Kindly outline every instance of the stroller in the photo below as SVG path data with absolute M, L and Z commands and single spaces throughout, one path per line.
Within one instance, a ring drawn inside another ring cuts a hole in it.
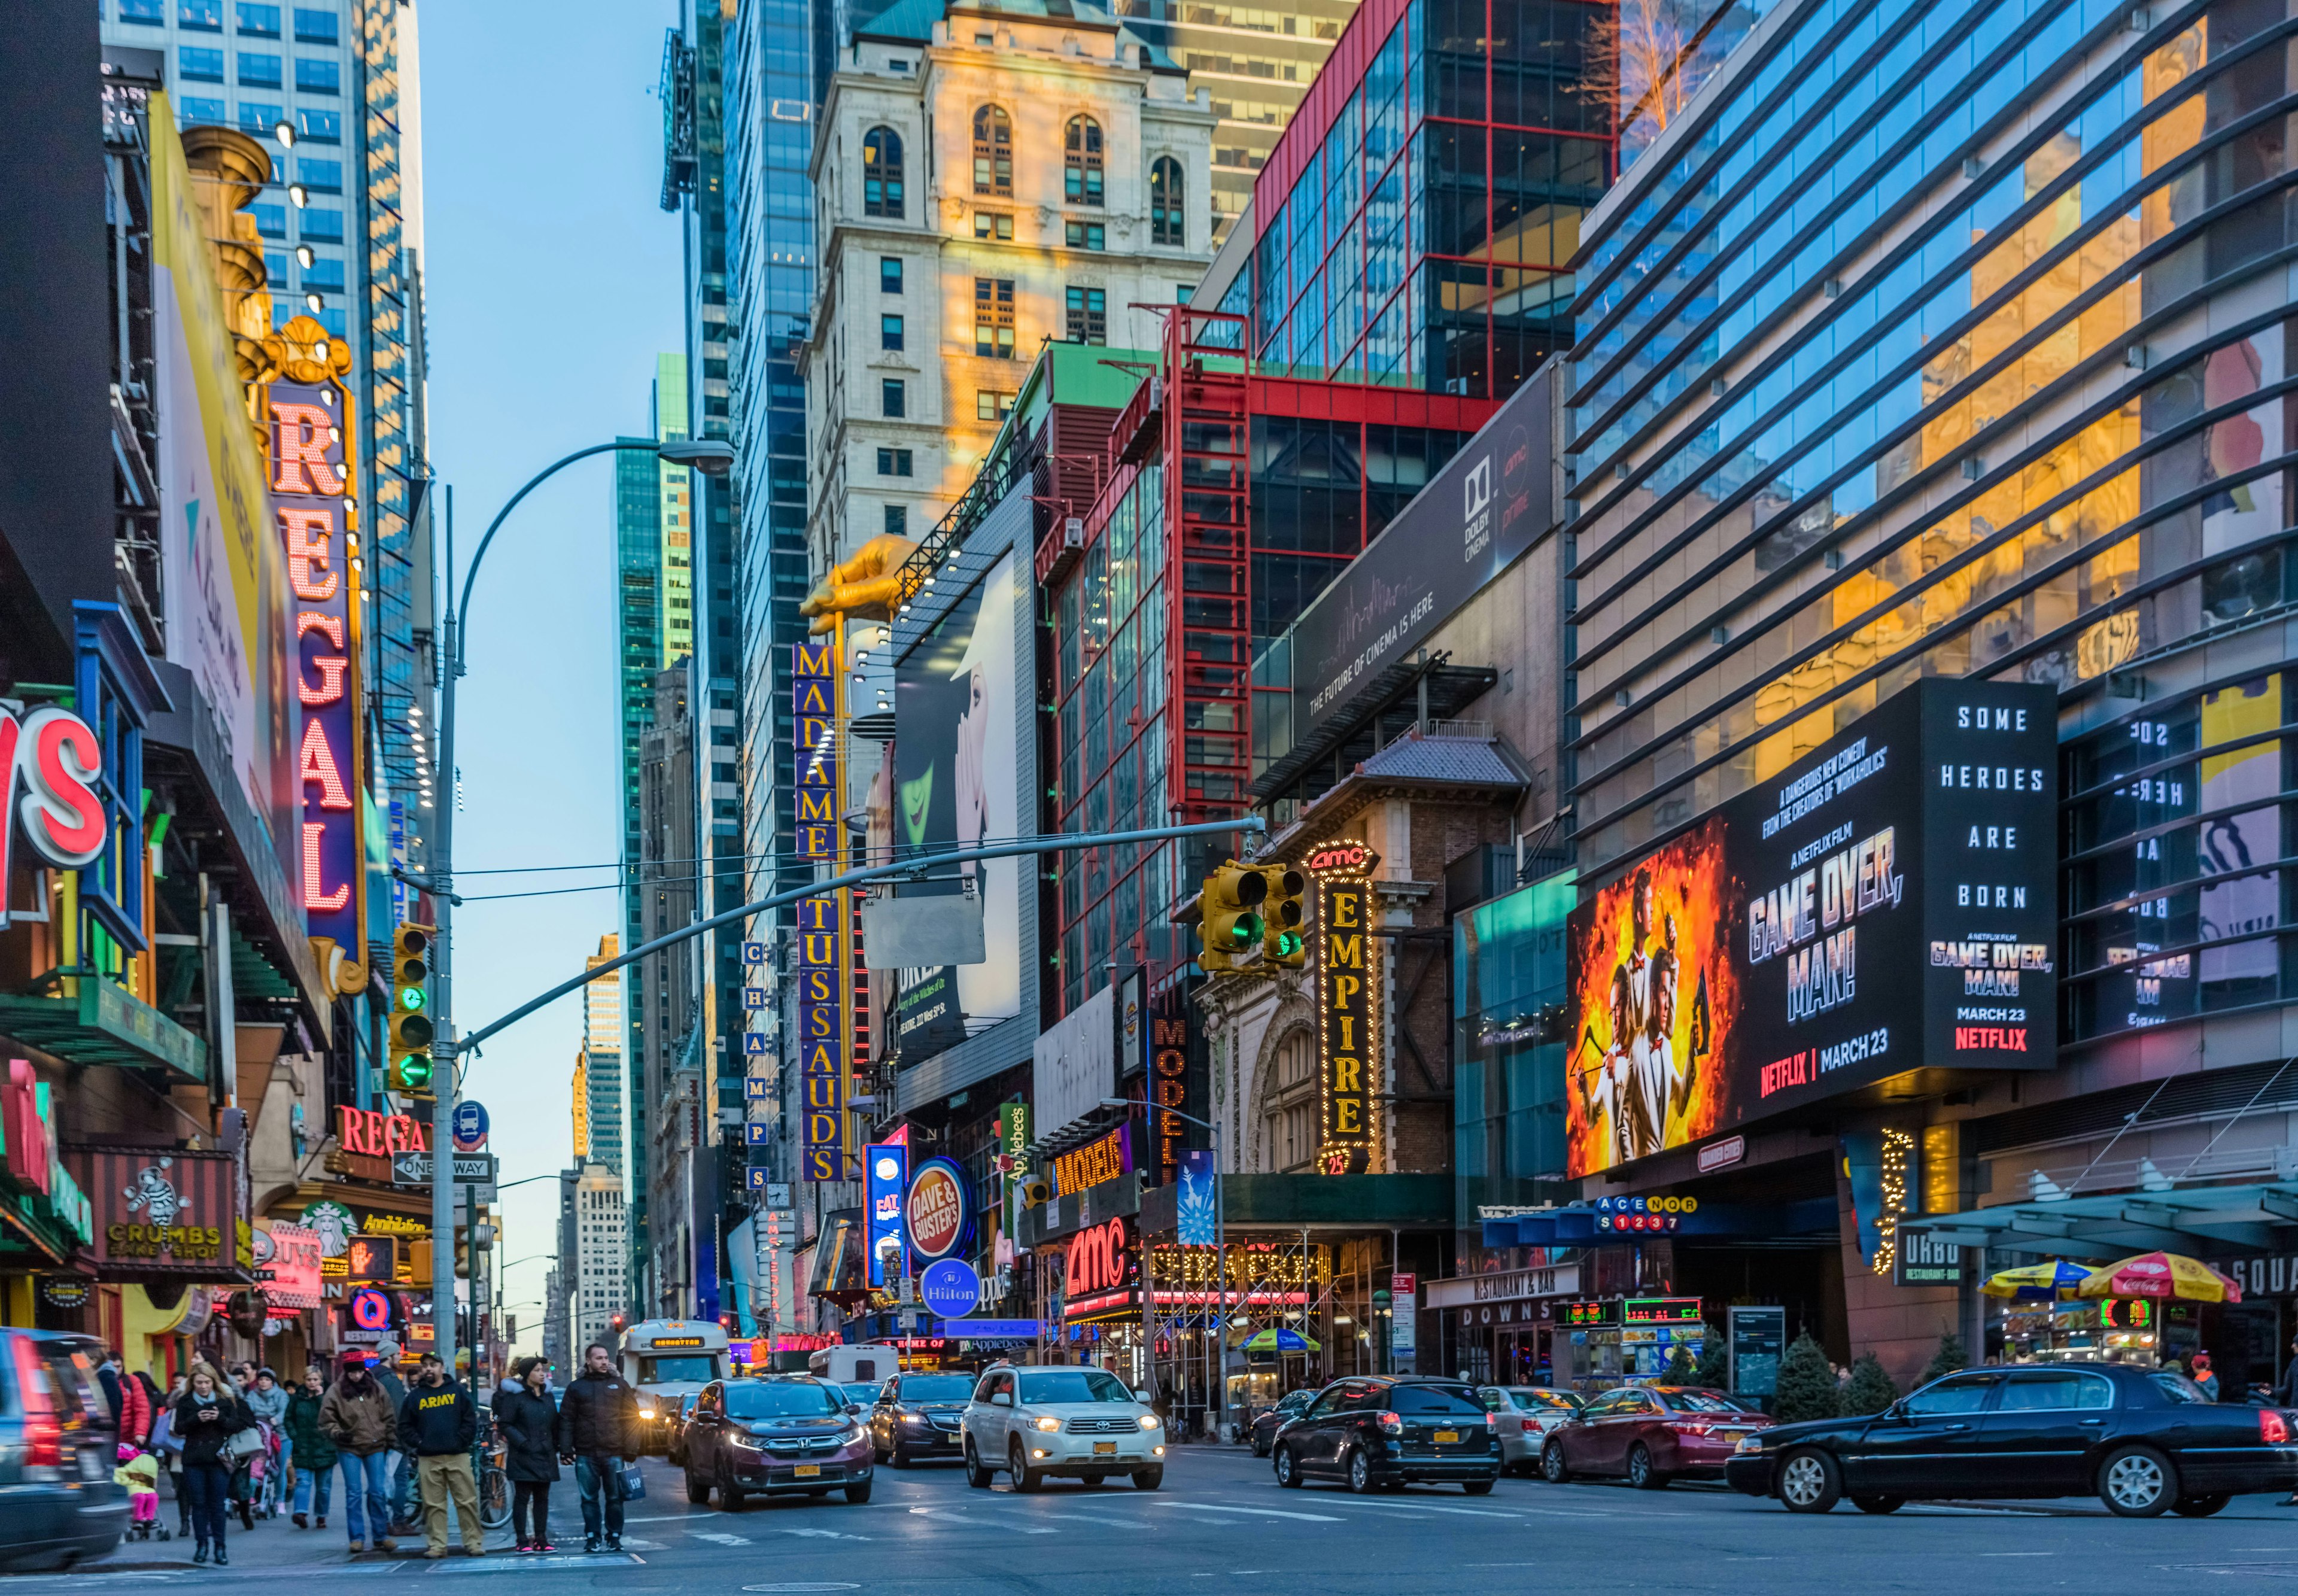
M 229 1497 L 230 1508 L 237 1512 L 244 1528 L 252 1531 L 257 1517 L 272 1517 L 278 1513 L 281 1497 L 281 1440 L 278 1431 L 269 1422 L 258 1420 L 252 1428 L 258 1443 L 236 1460 L 231 1479 Z

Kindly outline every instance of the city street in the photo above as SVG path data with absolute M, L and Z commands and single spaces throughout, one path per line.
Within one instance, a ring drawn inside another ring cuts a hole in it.
M 959 1596 L 972 1591 L 1170 1592 L 1244 1583 L 1256 1589 L 1309 1592 L 1342 1581 L 1403 1592 L 1542 1588 L 1690 1592 L 1823 1588 L 1839 1591 L 1978 1590 L 2117 1582 L 2287 1580 L 2298 1576 L 2298 1513 L 2249 1496 L 2212 1519 L 2116 1520 L 2090 1501 L 1991 1509 L 1915 1505 L 1881 1518 L 1843 1508 L 1823 1518 L 1801 1517 L 1707 1484 L 1644 1493 L 1621 1486 L 1505 1479 L 1487 1499 L 1429 1487 L 1362 1500 L 1330 1485 L 1285 1493 L 1247 1451 L 1178 1449 L 1160 1493 L 1054 1482 L 1036 1496 L 970 1491 L 955 1464 L 881 1471 L 869 1505 L 799 1499 L 756 1503 L 739 1514 L 687 1505 L 674 1469 L 649 1461 L 648 1500 L 632 1504 L 624 1556 L 421 1559 L 419 1540 L 392 1559 L 344 1562 L 338 1531 L 296 1533 L 282 1520 L 234 1538 L 228 1571 L 193 1567 L 186 1544 L 131 1545 L 87 1571 L 6 1581 L 31 1596 L 107 1584 L 201 1587 L 351 1576 L 360 1583 L 479 1579 L 494 1590 L 662 1592 L 689 1596 L 859 1590 L 904 1596 Z M 581 1545 L 572 1481 L 553 1493 L 558 1543 Z

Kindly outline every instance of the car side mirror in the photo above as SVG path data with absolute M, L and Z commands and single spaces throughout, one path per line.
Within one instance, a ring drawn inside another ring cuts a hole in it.
M 860 1405 L 853 1402 L 848 1402 L 844 1405 L 844 1410 L 849 1416 L 858 1416 L 862 1411 Z
M 1010 1407 L 1014 1404 L 1011 1393 L 1000 1391 L 992 1394 L 989 1400 L 992 1404 Z
M 1904 1398 L 1892 1402 L 1884 1411 L 1882 1417 L 1894 1421 L 1903 1423 L 1911 1422 L 1913 1415 Z
M 1136 1401 L 1145 1405 L 1153 1402 L 1153 1394 L 1146 1386 L 1135 1388 L 1133 1394 Z

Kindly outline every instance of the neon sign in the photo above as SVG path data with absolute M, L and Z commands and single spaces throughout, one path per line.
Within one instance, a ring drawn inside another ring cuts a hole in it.
M 302 795 L 301 846 L 303 902 L 309 935 L 331 939 L 351 958 L 364 963 L 364 866 L 358 796 L 363 785 L 358 720 L 360 548 L 355 528 L 355 501 L 345 493 L 351 469 L 346 440 L 351 430 L 347 395 L 322 364 L 290 360 L 292 374 L 311 381 L 275 380 L 267 390 L 270 482 L 295 612 L 296 694 L 304 723 L 298 747 L 297 787 Z
M 800 993 L 799 1035 L 805 1106 L 801 1154 L 804 1178 L 821 1182 L 847 1178 L 847 1086 L 848 1071 L 846 1016 L 848 928 L 846 893 L 805 898 L 798 906 L 798 971 Z M 826 638 L 793 645 L 792 682 L 798 852 L 800 858 L 836 865 L 842 853 L 838 816 L 841 772 L 836 729 L 837 643 Z
M 1329 1174 L 1364 1172 L 1368 1166 L 1375 1137 L 1376 1098 L 1382 1075 L 1377 940 L 1370 933 L 1370 872 L 1379 857 L 1361 843 L 1343 839 L 1317 845 L 1309 851 L 1312 864 L 1323 866 L 1317 876 L 1319 953 L 1317 975 L 1320 1079 L 1319 1169 Z
M 388 1157 L 401 1152 L 428 1152 L 431 1145 L 425 1122 L 408 1115 L 394 1115 L 339 1104 L 338 1145 L 343 1152 L 377 1157 Z
M 1133 1262 L 1126 1219 L 1116 1216 L 1104 1224 L 1088 1227 L 1069 1238 L 1065 1256 L 1066 1292 L 1073 1309 L 1092 1294 L 1119 1290 L 1132 1280 Z

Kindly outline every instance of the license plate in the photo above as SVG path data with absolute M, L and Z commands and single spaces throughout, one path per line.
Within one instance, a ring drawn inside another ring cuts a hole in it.
M 1724 1429 L 1716 1432 L 1718 1439 L 1735 1443 L 1750 1432 L 1744 1429 Z
M 1459 1440 L 1459 1432 L 1451 1430 L 1435 1431 L 1433 1439 L 1436 1444 L 1445 1444 L 1457 1443 Z
M 796 1477 L 816 1477 L 822 1473 L 821 1466 L 814 1464 L 798 1464 L 794 1467 L 793 1473 Z
M 1094 1446 L 1095 1455 L 1114 1455 L 1118 1449 L 1117 1443 L 1111 1441 L 1106 1442 L 1096 1442 Z

